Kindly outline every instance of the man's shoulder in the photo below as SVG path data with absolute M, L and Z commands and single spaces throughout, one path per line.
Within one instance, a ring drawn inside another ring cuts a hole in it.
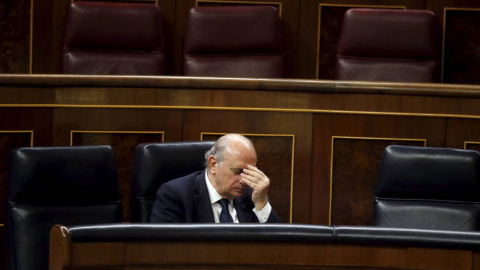
M 194 184 L 197 178 L 201 175 L 205 173 L 204 171 L 198 171 L 193 173 L 174 179 L 169 181 L 163 184 L 164 185 L 174 187 L 184 187 L 184 185 L 189 184 Z

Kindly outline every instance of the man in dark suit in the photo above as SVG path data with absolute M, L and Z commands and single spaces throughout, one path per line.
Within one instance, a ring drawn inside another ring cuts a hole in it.
M 271 223 L 281 222 L 268 200 L 269 178 L 260 170 L 256 167 L 257 157 L 253 144 L 248 138 L 238 134 L 228 134 L 218 139 L 216 143 L 205 155 L 207 167 L 205 171 L 201 171 L 167 182 L 160 187 L 157 193 L 157 198 L 153 207 L 150 222 L 159 223 Z

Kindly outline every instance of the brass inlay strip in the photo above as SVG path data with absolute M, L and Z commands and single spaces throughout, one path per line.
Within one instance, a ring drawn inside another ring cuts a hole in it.
M 294 163 L 295 151 L 294 153 L 295 147 L 295 134 L 265 134 L 245 133 L 238 133 L 245 136 L 260 137 L 291 137 L 292 139 L 292 150 L 291 169 L 290 190 L 290 200 L 289 219 L 289 223 L 293 223 L 293 197 L 294 171 L 294 167 L 295 161 Z M 227 133 L 204 132 L 203 132 L 201 132 L 200 136 L 200 140 L 203 141 L 204 137 L 204 135 L 226 135 Z
M 327 7 L 341 7 L 362 8 L 376 8 L 397 9 L 406 9 L 406 6 L 393 6 L 371 5 L 359 5 L 337 4 L 319 4 L 318 10 L 318 14 L 317 45 L 317 54 L 316 73 L 315 77 L 318 81 L 319 77 L 320 53 L 321 31 L 321 22 L 322 6 Z
M 480 145 L 480 142 L 472 141 L 465 141 L 464 144 L 464 149 L 467 150 L 467 145 L 469 144 Z
M 165 132 L 163 131 L 123 131 L 95 130 L 71 130 L 70 133 L 70 146 L 73 146 L 73 137 L 74 133 L 78 133 L 103 134 L 157 134 L 162 135 L 162 141 L 160 142 L 164 142 Z
M 443 114 L 423 113 L 413 113 L 391 112 L 358 111 L 338 110 L 305 109 L 295 109 L 273 108 L 262 108 L 240 107 L 222 107 L 200 106 L 177 106 L 155 105 L 85 105 L 63 104 L 0 104 L 0 108 L 78 108 L 93 109 L 91 108 L 100 109 L 173 109 L 196 110 L 213 110 L 236 111 L 250 111 L 273 112 L 284 112 L 307 113 L 334 114 L 368 115 L 383 116 L 403 116 L 422 117 L 445 118 L 480 119 L 480 115 Z
M 33 74 L 33 27 L 34 9 L 34 0 L 31 0 L 30 3 L 30 31 L 29 50 L 29 74 Z
M 30 147 L 33 147 L 34 137 L 34 131 L 32 130 L 0 130 L 0 133 L 30 133 Z
M 332 213 L 333 188 L 333 172 L 334 150 L 334 143 L 335 139 L 340 139 L 361 140 L 376 140 L 403 141 L 411 141 L 422 142 L 424 143 L 424 147 L 426 147 L 426 144 L 427 140 L 425 139 L 400 138 L 396 138 L 368 137 L 360 137 L 340 136 L 332 136 L 331 145 L 330 168 L 330 178 L 329 185 L 330 183 L 329 205 L 329 219 L 328 224 L 331 225 Z

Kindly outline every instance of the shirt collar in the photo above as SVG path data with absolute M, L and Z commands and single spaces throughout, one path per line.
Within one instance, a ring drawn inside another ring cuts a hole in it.
M 211 204 L 215 203 L 219 200 L 222 199 L 221 195 L 218 193 L 211 183 L 209 178 L 208 176 L 208 172 L 209 171 L 205 170 L 205 179 L 208 191 Z

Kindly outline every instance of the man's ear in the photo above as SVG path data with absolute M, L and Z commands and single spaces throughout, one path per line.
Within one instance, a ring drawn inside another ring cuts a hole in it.
M 212 154 L 210 157 L 209 155 L 208 162 L 208 168 L 211 174 L 215 174 L 218 167 L 218 163 L 214 156 Z

